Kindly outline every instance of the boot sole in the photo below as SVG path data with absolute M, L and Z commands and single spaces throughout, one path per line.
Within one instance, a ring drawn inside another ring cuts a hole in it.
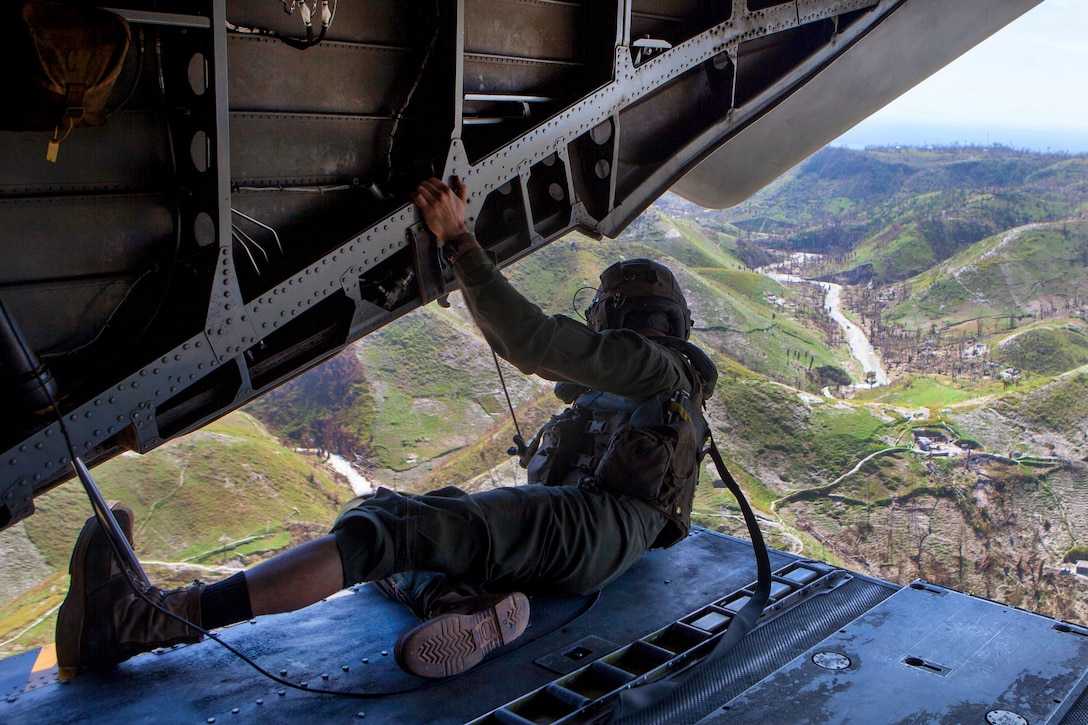
M 80 670 L 80 656 L 87 595 L 86 556 L 95 535 L 99 533 L 100 526 L 93 516 L 85 524 L 76 542 L 69 568 L 70 580 L 69 591 L 58 612 L 55 640 L 57 644 L 58 670 L 58 680 L 66 680 L 76 676 Z M 128 505 L 119 502 L 108 501 L 110 508 L 131 546 L 134 514 Z
M 440 615 L 405 632 L 398 640 L 394 653 L 397 662 L 405 671 L 422 677 L 441 678 L 459 674 L 479 664 L 488 653 L 515 640 L 523 634 L 529 620 L 529 601 L 522 593 L 513 593 L 504 597 L 493 605 L 472 613 L 451 613 Z

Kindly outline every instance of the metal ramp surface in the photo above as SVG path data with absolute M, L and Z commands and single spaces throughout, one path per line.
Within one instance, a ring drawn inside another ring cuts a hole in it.
M 395 723 L 579 723 L 608 721 L 609 708 L 590 706 L 611 692 L 594 673 L 616 673 L 655 647 L 670 656 L 698 646 L 697 629 L 709 637 L 755 577 L 751 545 L 745 541 L 699 529 L 672 550 L 651 552 L 598 598 L 532 598 L 533 616 L 525 636 L 507 650 L 494 652 L 481 666 L 457 678 L 430 682 L 404 674 L 393 663 L 392 648 L 398 634 L 415 621 L 407 610 L 363 585 L 299 612 L 262 618 L 221 630 L 221 637 L 293 684 L 381 696 L 353 699 L 298 691 L 266 679 L 212 641 L 138 656 L 115 669 L 48 686 L 40 671 L 21 689 L 6 675 L 0 722 L 76 723 L 110 721 L 170 723 L 329 722 L 351 719 Z M 920 582 L 904 588 L 775 551 L 770 560 L 780 582 L 759 626 L 725 657 L 698 671 L 684 686 L 651 709 L 624 719 L 623 723 L 973 723 L 999 725 L 1088 722 L 1088 630 Z M 664 660 L 642 669 L 644 676 Z
M 73 680 L 10 695 L 0 703 L 0 722 L 46 723 L 125 722 L 255 722 L 329 722 L 366 715 L 367 722 L 427 723 L 461 723 L 469 721 L 554 680 L 564 669 L 575 669 L 750 583 L 754 578 L 754 561 L 749 543 L 706 531 L 699 531 L 671 550 L 650 552 L 637 565 L 595 598 L 531 599 L 533 614 L 525 636 L 506 651 L 494 652 L 483 665 L 459 677 L 433 682 L 403 674 L 393 662 L 392 651 L 398 634 L 416 621 L 407 609 L 363 585 L 298 612 L 264 617 L 220 630 L 222 639 L 239 648 L 272 673 L 309 686 L 354 692 L 403 694 L 363 700 L 300 692 L 269 681 L 212 641 L 138 656 L 111 671 L 86 674 Z M 772 551 L 772 567 L 780 568 L 796 558 Z
M 748 691 L 724 704 L 717 712 L 699 722 L 709 725 L 802 722 L 825 723 L 974 723 L 996 725 L 1029 725 L 1085 722 L 1084 692 L 1088 670 L 1088 630 L 918 581 L 901 590 L 857 620 L 811 648 Z

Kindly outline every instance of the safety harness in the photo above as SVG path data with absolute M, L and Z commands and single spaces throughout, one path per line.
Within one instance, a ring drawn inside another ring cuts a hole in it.
M 738 501 L 753 545 L 757 566 L 757 580 L 750 597 L 702 660 L 663 679 L 626 689 L 616 698 L 611 717 L 622 718 L 651 707 L 678 688 L 694 674 L 732 649 L 756 624 L 768 600 L 772 578 L 769 557 L 755 515 L 712 439 L 710 427 L 702 413 L 704 401 L 712 395 L 718 372 L 705 353 L 684 339 L 654 336 L 653 341 L 681 354 L 693 391 L 679 390 L 642 398 L 632 398 L 594 391 L 569 383 L 558 383 L 555 394 L 570 406 L 543 426 L 529 446 L 518 445 L 521 465 L 527 469 L 529 483 L 599 487 L 619 495 L 631 496 L 646 502 L 662 513 L 669 521 L 651 547 L 669 547 L 683 540 L 689 532 L 692 506 L 702 460 L 708 452 L 723 482 Z
M 694 492 L 711 430 L 702 412 L 704 400 L 711 394 L 718 374 L 710 360 L 695 346 L 678 338 L 656 337 L 654 341 L 679 353 L 692 385 L 691 393 L 683 389 L 642 397 L 628 397 L 591 390 L 568 383 L 558 383 L 555 394 L 571 406 L 545 424 L 522 454 L 521 463 L 528 471 L 528 482 L 546 485 L 575 485 L 606 490 L 618 495 L 629 496 L 650 504 L 669 521 L 652 546 L 669 547 L 684 539 L 689 531 Z

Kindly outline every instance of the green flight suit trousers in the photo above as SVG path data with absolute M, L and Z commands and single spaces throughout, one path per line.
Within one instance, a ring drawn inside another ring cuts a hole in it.
M 345 586 L 388 578 L 402 572 L 426 572 L 428 576 L 397 578 L 401 582 L 413 582 L 406 601 L 420 617 L 432 616 L 441 597 L 451 591 L 504 593 L 514 591 L 547 595 L 579 595 L 596 591 L 622 574 L 649 548 L 667 520 L 645 502 L 585 486 L 555 486 L 525 485 L 469 494 L 452 486 L 424 495 L 400 494 L 384 489 L 349 502 L 332 528 L 342 560 Z

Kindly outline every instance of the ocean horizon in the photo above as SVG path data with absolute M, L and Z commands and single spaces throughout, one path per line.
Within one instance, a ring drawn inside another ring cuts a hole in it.
M 988 146 L 997 145 L 1040 152 L 1065 152 L 1075 154 L 1088 153 L 1088 129 L 1039 129 L 1003 127 L 971 127 L 947 125 L 933 125 L 878 121 L 872 120 L 863 122 L 830 143 L 831 146 L 859 149 L 870 147 L 903 145 L 908 146 Z

